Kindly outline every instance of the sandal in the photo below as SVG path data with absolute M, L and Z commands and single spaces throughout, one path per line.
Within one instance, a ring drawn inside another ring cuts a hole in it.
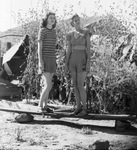
M 44 108 L 43 111 L 49 113 L 53 113 L 53 110 L 48 107 L 46 108 Z
M 82 117 L 86 116 L 88 114 L 87 110 L 83 109 L 77 116 Z
M 71 115 L 78 115 L 82 110 L 82 108 L 78 108 L 80 109 L 76 109 L 73 113 L 72 111 Z

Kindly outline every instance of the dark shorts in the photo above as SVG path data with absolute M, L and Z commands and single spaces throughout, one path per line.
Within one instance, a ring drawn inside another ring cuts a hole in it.
M 86 54 L 85 50 L 73 50 L 73 51 L 70 58 L 69 65 L 69 70 L 72 72 L 81 72 L 86 71 L 86 62 L 87 64 Z
M 56 58 L 54 57 L 43 57 L 42 60 L 43 58 L 44 66 L 44 72 L 55 73 L 56 71 Z

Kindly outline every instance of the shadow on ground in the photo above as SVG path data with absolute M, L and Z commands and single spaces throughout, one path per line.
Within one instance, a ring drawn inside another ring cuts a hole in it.
M 35 120 L 29 124 L 36 125 L 34 124 L 45 125 L 58 125 L 65 126 L 78 129 L 87 128 L 93 130 L 102 132 L 111 134 L 115 134 L 128 135 L 137 136 L 137 128 L 132 125 L 130 126 L 132 127 L 127 128 L 125 131 L 121 132 L 116 131 L 115 127 L 102 126 L 87 124 L 74 123 L 74 122 L 60 120 L 56 120 L 52 119 L 53 120 Z

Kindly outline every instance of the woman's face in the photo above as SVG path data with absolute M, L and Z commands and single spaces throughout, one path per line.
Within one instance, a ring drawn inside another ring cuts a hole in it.
M 80 17 L 77 16 L 73 18 L 73 23 L 74 27 L 80 27 Z
M 48 24 L 52 25 L 55 24 L 56 19 L 55 16 L 56 15 L 49 15 L 48 18 Z

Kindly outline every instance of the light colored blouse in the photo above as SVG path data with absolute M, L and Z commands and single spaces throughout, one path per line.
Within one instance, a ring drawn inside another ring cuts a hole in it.
M 81 32 L 79 32 L 81 33 L 74 31 L 68 34 L 66 38 L 67 38 L 67 39 L 71 44 L 73 47 L 78 46 L 85 46 L 86 48 L 86 38 L 89 33 L 90 36 L 89 30 L 85 30 L 87 29 L 83 30 L 85 29 L 81 30 Z

